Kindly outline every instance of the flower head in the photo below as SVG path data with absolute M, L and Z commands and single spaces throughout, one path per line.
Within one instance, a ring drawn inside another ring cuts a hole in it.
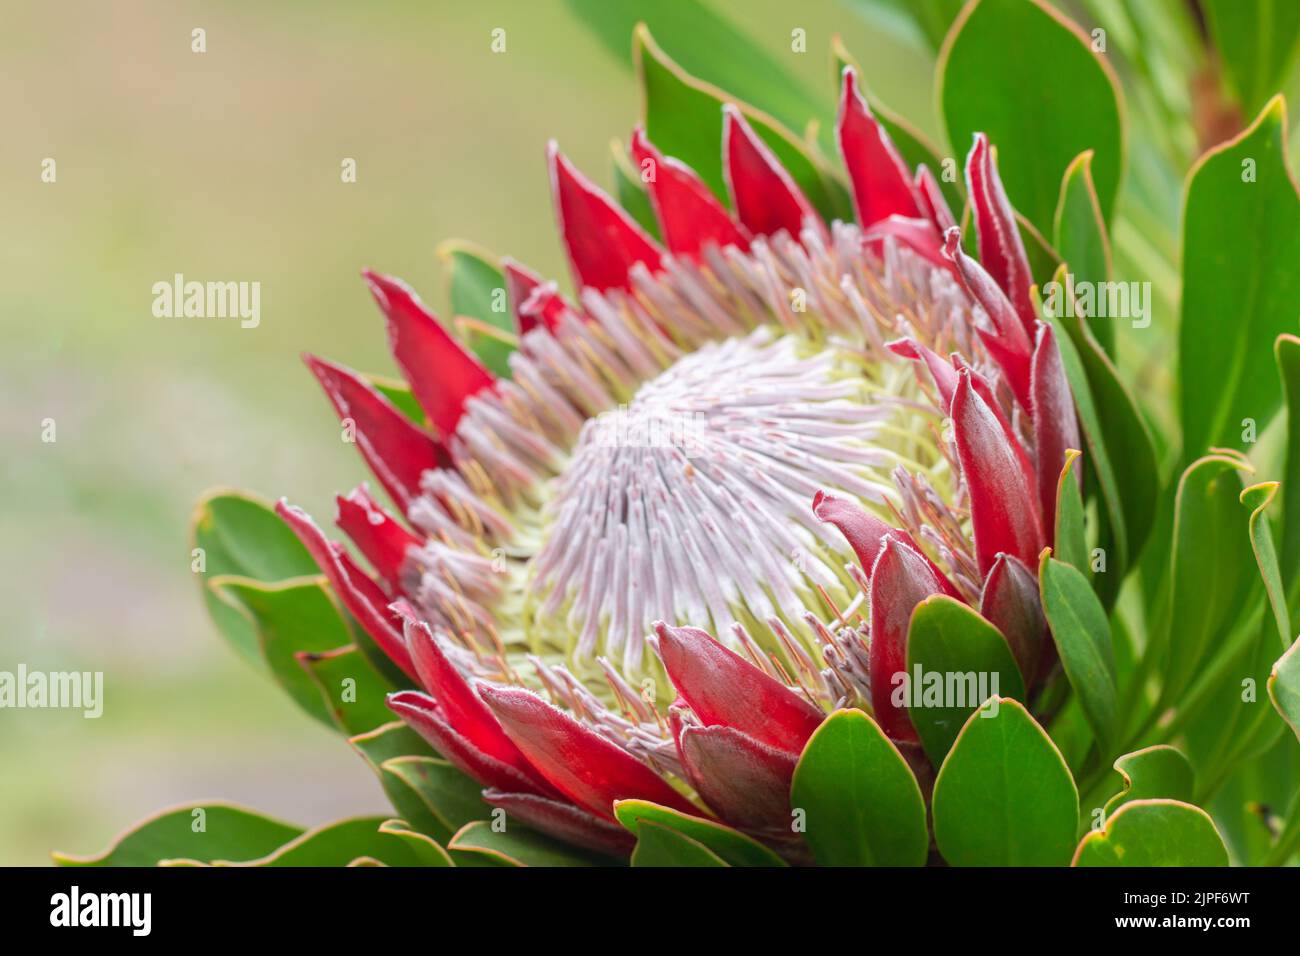
M 310 355 L 306 360 L 396 509 L 392 514 L 363 487 L 338 498 L 338 527 L 374 570 L 368 573 L 304 513 L 282 501 L 278 511 L 308 547 L 351 614 L 412 681 L 388 706 L 451 762 L 482 784 L 486 800 L 541 831 L 604 853 L 626 853 L 633 841 L 614 821 L 614 802 L 632 797 L 724 820 L 797 857 L 789 832 L 789 782 L 803 746 L 833 707 L 864 707 L 912 761 L 924 763 L 908 713 L 889 699 L 895 675 L 905 670 L 910 615 L 921 600 L 942 593 L 980 610 L 1004 635 L 1028 686 L 1051 664 L 1034 571 L 1040 550 L 1052 544 L 1058 482 L 1068 449 L 1080 447 L 1074 408 L 1052 328 L 1036 316 L 1028 261 L 987 140 L 977 136 L 965 168 L 980 261 L 966 254 L 955 218 L 929 169 L 909 170 L 846 68 L 837 131 L 859 223 L 825 222 L 738 107 L 726 107 L 722 137 L 727 203 L 638 129 L 630 141 L 664 240 L 663 246 L 551 146 L 547 154 L 559 230 L 578 291 L 576 302 L 513 260 L 503 265 L 519 341 L 506 379 L 493 375 L 399 279 L 364 273 L 387 324 L 392 352 L 427 420 L 417 425 L 356 372 Z

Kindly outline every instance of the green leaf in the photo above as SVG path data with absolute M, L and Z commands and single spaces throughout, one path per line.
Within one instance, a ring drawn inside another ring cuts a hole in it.
M 1300 5 L 1291 0 L 1255 0 L 1247 4 L 1239 0 L 1204 0 L 1203 6 L 1209 28 L 1229 85 L 1242 108 L 1248 115 L 1254 113 L 1280 88 L 1295 65 L 1300 44 Z
M 329 714 L 339 728 L 350 736 L 364 733 L 390 721 L 393 715 L 386 707 L 386 697 L 391 687 L 374 669 L 354 644 L 320 652 L 303 651 L 296 655 L 301 666 L 318 689 Z
M 1054 542 L 1059 559 L 1087 576 L 1090 567 L 1082 497 L 1075 464 L 1082 454 L 1077 450 L 1069 449 L 1058 482 Z
M 1277 661 L 1268 680 L 1268 692 L 1274 706 L 1300 740 L 1300 640 L 1297 640 Z
M 486 859 L 509 866 L 528 866 L 557 867 L 609 865 L 611 861 L 582 851 L 518 825 L 507 825 L 505 832 L 496 832 L 487 821 L 475 821 L 465 825 L 453 837 L 446 847 L 457 862 L 462 855 Z
M 1262 579 L 1282 646 L 1286 648 L 1290 644 L 1292 633 L 1287 601 L 1277 553 L 1273 540 L 1272 528 L 1264 513 L 1276 497 L 1279 487 L 1279 482 L 1263 482 L 1243 489 L 1239 497 L 1240 502 L 1251 510 L 1248 522 L 1248 532 L 1252 550 Z
M 498 377 L 511 378 L 508 358 L 517 348 L 515 321 L 506 294 L 505 280 L 494 255 L 470 243 L 454 240 L 441 243 L 436 251 L 449 273 L 451 317 L 454 331 L 471 349 L 483 364 Z
M 1228 858 L 1225 846 L 1211 818 L 1200 808 L 1173 799 L 1152 799 L 1129 801 L 1107 820 L 1105 828 L 1088 833 L 1079 844 L 1072 862 L 1073 866 L 1143 867 L 1228 866 Z
M 1067 766 L 1054 743 L 1018 701 L 995 697 L 970 717 L 937 774 L 932 800 L 934 833 L 938 848 L 949 864 L 956 866 L 1064 866 L 1073 850 L 1078 819 L 1078 793 Z
M 1200 455 L 1207 446 L 1241 447 L 1248 418 L 1262 431 L 1281 402 L 1282 392 L 1262 343 L 1296 328 L 1300 283 L 1300 196 L 1287 168 L 1285 103 L 1277 96 L 1244 133 L 1204 154 L 1189 174 L 1184 210 L 1181 323 L 1179 330 L 1179 366 L 1184 460 Z
M 745 834 L 719 823 L 642 800 L 629 799 L 614 802 L 614 811 L 617 819 L 628 831 L 636 835 L 642 823 L 652 823 L 675 830 L 704 846 L 729 865 L 735 867 L 783 867 L 788 865 L 770 849 Z
M 162 810 L 138 823 L 114 839 L 106 849 L 92 856 L 75 856 L 56 851 L 51 855 L 56 865 L 83 867 L 130 867 L 153 866 L 164 860 L 185 859 L 207 862 L 220 857 L 252 858 L 263 855 L 303 833 L 303 829 L 230 803 L 212 802 L 189 804 Z
M 1170 745 L 1153 745 L 1124 755 L 1115 760 L 1113 766 L 1123 779 L 1123 788 L 1104 805 L 1104 817 L 1108 819 L 1123 805 L 1132 801 L 1159 798 L 1186 801 L 1192 800 L 1195 778 L 1193 769 L 1185 754 Z
M 1053 241 L 1055 248 L 1067 265 L 1073 284 L 1080 282 L 1101 283 L 1109 280 L 1111 272 L 1111 250 L 1105 221 L 1092 177 L 1091 166 L 1093 151 L 1089 149 L 1079 154 L 1067 167 L 1062 182 L 1053 222 Z M 1087 326 L 1106 353 L 1113 357 L 1115 353 L 1113 317 L 1096 315 L 1088 317 Z
M 631 856 L 631 867 L 728 867 L 727 863 L 702 844 L 673 829 L 645 820 L 638 826 L 638 840 Z
M 1057 318 L 1048 318 L 1056 332 L 1056 339 L 1073 396 L 1090 468 L 1085 480 L 1098 487 L 1104 527 L 1113 537 L 1113 550 L 1105 574 L 1096 580 L 1098 592 L 1113 598 L 1128 564 L 1129 552 L 1125 512 L 1114 467 L 1113 468 L 1098 407 L 1093 397 L 1083 359 L 1065 321 Z
M 191 548 L 199 550 L 192 554 L 192 566 L 200 576 L 204 600 L 210 615 L 223 635 L 240 655 L 258 667 L 264 666 L 256 630 L 247 616 L 223 601 L 207 587 L 209 580 L 216 575 L 236 575 L 266 582 L 317 574 L 319 568 L 294 534 L 264 501 L 246 492 L 218 490 L 205 493 L 196 506 L 190 529 Z
M 447 833 L 449 837 L 470 821 L 488 819 L 492 808 L 481 799 L 482 787 L 446 761 L 439 758 L 419 756 L 405 756 L 386 760 L 381 765 L 382 772 L 395 776 L 417 795 Z
M 209 586 L 228 603 L 238 608 L 252 620 L 265 662 L 274 678 L 296 703 L 311 716 L 332 727 L 336 725 L 316 685 L 298 663 L 297 651 L 324 651 L 350 643 L 354 636 L 333 599 L 323 576 L 290 579 L 270 584 L 243 577 L 221 575 L 210 578 Z
M 405 842 L 423 867 L 451 867 L 455 865 L 447 851 L 436 841 L 426 834 L 413 829 L 404 820 L 393 819 L 383 822 L 378 828 L 380 833 L 398 838 Z
M 1281 526 L 1282 550 L 1281 569 L 1284 581 L 1293 582 L 1292 591 L 1300 584 L 1300 337 L 1287 334 L 1278 336 L 1274 348 L 1287 408 L 1287 422 L 1285 460 L 1282 485 L 1283 511 Z M 1292 609 L 1300 609 L 1300 593 L 1291 602 Z
M 904 758 L 871 718 L 860 710 L 848 709 L 837 711 L 819 726 L 807 743 L 795 769 L 791 791 L 791 808 L 804 811 L 805 838 L 820 866 L 924 866 L 929 847 L 925 805 L 917 780 Z
M 977 131 L 984 131 L 998 150 L 999 170 L 1010 200 L 1040 232 L 1051 233 L 1061 178 L 1072 160 L 1087 148 L 1095 151 L 1094 176 L 1103 215 L 1110 217 L 1117 192 L 1125 151 L 1119 90 L 1109 66 L 1093 52 L 1088 39 L 1077 26 L 1037 0 L 981 0 L 966 7 L 948 35 L 938 61 L 939 104 L 950 143 L 963 150 Z
M 1025 699 L 1024 680 L 1006 639 L 996 627 L 969 606 L 942 594 L 922 600 L 912 613 L 907 644 L 907 689 L 910 718 L 933 765 L 940 765 L 971 713 L 991 695 Z M 941 683 L 932 687 L 927 679 L 934 677 Z M 922 674 L 919 686 L 915 675 Z
M 1198 672 L 1209 662 L 1216 634 L 1221 638 L 1241 613 L 1244 598 L 1254 576 L 1254 561 L 1239 501 L 1242 488 L 1241 473 L 1251 471 L 1247 462 L 1232 455 L 1218 454 L 1198 459 L 1183 472 L 1176 497 L 1172 563 L 1172 610 L 1161 704 L 1167 707 L 1178 701 Z
M 1104 577 L 1093 582 L 1107 605 L 1116 593 L 1126 571 L 1136 559 L 1152 528 L 1159 501 L 1159 468 L 1152 439 L 1134 401 L 1108 356 L 1084 325 L 1073 306 L 1071 289 L 1064 269 L 1058 269 L 1048 290 L 1045 313 L 1057 332 L 1057 341 L 1075 400 L 1079 421 L 1087 447 L 1085 480 L 1097 482 L 1114 551 Z
M 611 53 L 626 65 L 636 63 L 629 40 L 642 23 L 672 50 L 677 61 L 688 73 L 718 87 L 767 111 L 791 129 L 802 129 L 812 118 L 830 124 L 834 101 L 828 100 L 807 87 L 802 80 L 728 18 L 696 0 L 659 0 L 651 5 L 635 0 L 566 0 L 578 23 L 595 33 Z M 713 142 L 715 148 L 722 141 L 719 136 Z M 663 145 L 650 136 L 662 150 Z
M 875 22 L 887 25 L 909 22 L 911 30 L 932 50 L 939 50 L 947 33 L 960 11 L 965 0 L 850 0 L 850 6 L 860 10 Z
M 488 810 L 479 797 L 480 787 L 433 754 L 427 743 L 401 721 L 394 721 L 350 738 L 349 742 L 358 752 L 378 778 L 382 788 L 396 812 L 413 828 L 445 843 L 467 819 L 486 818 Z M 450 819 L 442 809 L 428 798 L 428 791 L 420 789 L 436 771 L 432 767 L 449 769 L 447 780 L 448 787 L 459 784 L 461 793 L 468 789 L 470 797 L 476 801 L 481 812 L 465 818 Z
M 250 859 L 225 859 L 214 861 L 214 865 L 240 867 L 341 867 L 360 857 L 370 857 L 388 866 L 416 866 L 427 865 L 405 836 L 381 832 L 380 827 L 387 819 L 381 816 L 348 818 L 315 828 L 294 838 L 269 854 Z
M 611 143 L 611 159 L 615 197 L 622 208 L 629 213 L 634 220 L 653 237 L 661 240 L 658 221 L 653 209 L 648 192 L 622 143 L 615 138 Z
M 407 383 L 400 380 L 373 374 L 362 374 L 363 379 L 377 390 L 411 421 L 422 428 L 428 428 L 427 417 Z
M 643 117 L 647 136 L 664 154 L 675 157 L 693 168 L 725 205 L 729 203 L 722 167 L 723 103 L 736 101 L 733 97 L 690 76 L 660 49 L 643 26 L 635 33 L 635 58 L 643 96 Z M 847 190 L 827 169 L 822 168 L 793 133 L 768 116 L 743 103 L 736 102 L 759 136 L 767 144 L 808 198 L 825 218 L 851 220 L 852 212 Z
M 1051 557 L 1050 550 L 1045 549 L 1040 559 L 1039 576 L 1043 605 L 1062 664 L 1070 684 L 1079 698 L 1085 716 L 1105 751 L 1114 743 L 1118 732 L 1118 704 L 1112 635 L 1105 610 L 1084 574 L 1075 568 Z

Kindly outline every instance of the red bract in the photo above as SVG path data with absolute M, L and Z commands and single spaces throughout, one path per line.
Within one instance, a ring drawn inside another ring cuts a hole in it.
M 845 66 L 842 79 L 842 90 L 836 131 L 851 183 L 858 223 L 868 227 L 891 216 L 913 218 L 922 217 L 922 202 L 912 181 L 912 176 L 887 133 L 871 112 L 866 101 L 858 90 L 855 71 Z
M 375 389 L 349 369 L 305 353 L 303 359 L 322 386 L 344 425 L 349 427 L 366 463 L 397 504 L 405 510 L 419 494 L 421 474 L 451 463 L 444 447 L 415 425 Z
M 746 251 L 749 247 L 749 238 L 746 230 L 733 221 L 725 208 L 709 190 L 706 184 L 688 167 L 674 159 L 664 157 L 647 139 L 639 126 L 633 133 L 631 144 L 633 156 L 646 182 L 651 202 L 662 229 L 665 242 L 672 253 L 697 258 L 705 244 L 712 243 L 720 247 L 733 246 Z
M 656 268 L 663 252 L 650 236 L 606 194 L 587 179 L 560 152 L 553 141 L 547 149 L 557 217 L 576 283 L 580 287 L 589 286 L 598 290 L 627 287 L 629 269 L 638 262 Z
M 377 302 L 387 319 L 390 344 L 395 358 L 430 421 L 444 439 L 453 433 L 467 399 L 491 385 L 494 380 L 492 374 L 445 329 L 408 286 L 400 280 L 365 270 L 364 275 Z
M 517 328 L 521 335 L 544 323 L 548 329 L 555 330 L 560 316 L 568 308 L 555 283 L 543 280 L 525 266 L 506 257 L 501 263 L 510 303 L 515 315 Z
M 373 499 L 363 483 L 346 496 L 336 495 L 337 513 L 336 524 L 375 569 L 391 593 L 400 587 L 402 568 L 412 550 L 421 546 L 421 541 Z
M 1025 250 L 1013 212 L 1003 189 L 991 148 L 984 134 L 977 133 L 966 163 L 966 179 L 971 198 L 978 238 L 980 262 L 1006 292 L 1022 322 L 1027 335 L 1031 337 L 1037 318 L 1030 297 L 1030 288 L 1033 283 Z
M 741 223 L 756 235 L 769 235 L 783 230 L 792 236 L 798 236 L 805 223 L 821 224 L 820 217 L 803 193 L 766 144 L 761 140 L 738 108 L 729 104 L 724 109 L 724 168 L 733 206 Z
M 613 820 L 613 803 L 620 799 L 644 799 L 688 813 L 697 813 L 695 807 L 649 768 L 622 749 L 535 695 L 524 689 L 483 686 L 479 692 L 501 722 L 506 731 L 532 764 L 552 785 L 575 803 L 598 816 Z
M 669 677 L 678 693 L 705 726 L 720 725 L 735 728 L 768 745 L 798 753 L 825 716 L 823 712 L 722 645 L 704 631 L 690 627 L 672 627 L 657 621 L 655 628 L 659 641 L 658 650 Z
M 281 499 L 276 506 L 276 512 L 294 532 L 317 563 L 346 609 L 352 614 L 376 643 L 408 676 L 415 676 L 414 668 L 403 637 L 386 611 L 387 598 L 377 584 L 358 567 L 341 545 L 327 540 L 319 528 L 306 513 Z
M 1027 563 L 1033 563 L 1046 543 L 1038 507 L 1036 489 L 1029 486 L 1012 442 L 990 407 L 972 388 L 970 373 L 964 371 L 952 401 L 951 411 L 958 454 L 969 491 L 971 516 L 976 552 L 981 573 L 988 574 L 999 552 L 1005 552 Z

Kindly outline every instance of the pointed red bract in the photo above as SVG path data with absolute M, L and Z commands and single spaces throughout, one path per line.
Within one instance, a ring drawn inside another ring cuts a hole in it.
M 503 728 L 532 764 L 553 786 L 580 806 L 603 818 L 613 819 L 613 802 L 620 799 L 644 799 L 685 812 L 699 815 L 695 807 L 650 768 L 613 743 L 527 690 L 486 684 L 479 687 L 479 693 L 500 721 Z
M 960 244 L 960 230 L 954 227 L 945 234 L 944 254 L 955 263 L 959 277 L 969 293 L 983 308 L 994 328 L 993 332 L 977 328 L 981 340 L 1004 373 L 1018 402 L 1028 411 L 1031 406 L 1030 391 L 1030 370 L 1032 354 L 1032 344 L 1013 305 L 998 285 L 982 266 L 966 255 Z
M 963 372 L 953 400 L 951 413 L 958 456 L 969 493 L 971 518 L 977 560 L 981 575 L 989 572 L 999 552 L 1005 552 L 1029 564 L 1034 563 L 1045 542 L 1037 499 L 1037 490 L 1026 478 L 1017 455 L 995 414 L 972 387 L 969 372 Z
M 939 183 L 927 165 L 919 165 L 914 180 L 916 189 L 921 201 L 923 214 L 935 225 L 941 235 L 957 224 L 956 220 Z
M 299 539 L 327 577 L 338 598 L 384 653 L 409 677 L 416 677 L 414 666 L 402 635 L 387 612 L 388 599 L 376 583 L 356 565 L 341 544 L 329 541 L 308 514 L 281 498 L 276 505 L 275 511 Z
M 447 658 L 426 623 L 404 615 L 404 635 L 412 657 L 419 681 L 437 701 L 443 717 L 457 732 L 484 754 L 512 768 L 531 781 L 538 792 L 549 792 L 549 787 L 531 766 L 520 750 L 507 735 L 494 715 L 461 672 Z
M 913 184 L 910 171 L 884 128 L 875 117 L 858 89 L 854 68 L 845 66 L 842 78 L 842 90 L 837 121 L 837 137 L 842 157 L 850 178 L 858 224 L 865 228 L 894 215 L 906 218 L 917 218 L 923 215 L 921 202 Z
M 992 384 L 978 371 L 966 363 L 959 353 L 954 352 L 950 357 L 954 368 L 958 373 L 965 372 L 969 374 L 972 388 L 995 415 L 1016 455 L 1027 484 L 1036 486 L 1036 476 L 1033 463 L 995 394 Z M 951 400 L 947 406 L 950 410 Z
M 704 631 L 693 627 L 672 627 L 657 621 L 654 626 L 658 639 L 658 651 L 673 686 L 703 724 L 734 727 L 769 745 L 798 754 L 808 739 L 825 718 L 825 713 L 724 646 Z
M 870 574 L 886 536 L 892 536 L 905 543 L 925 559 L 944 593 L 954 597 L 961 597 L 956 588 L 937 565 L 929 559 L 908 532 L 890 526 L 884 521 L 846 500 L 839 499 L 820 490 L 815 494 L 812 505 L 814 514 L 819 520 L 833 524 L 844 536 L 853 550 L 865 575 Z
M 302 358 L 321 385 L 342 422 L 351 422 L 353 438 L 369 468 L 404 513 L 420 492 L 420 478 L 424 471 L 449 465 L 451 460 L 442 444 L 414 424 L 386 398 L 356 373 L 345 367 L 305 353 Z
M 560 153 L 556 144 L 552 141 L 548 147 L 548 158 L 555 206 L 560 231 L 577 286 L 594 288 L 601 291 L 613 288 L 630 289 L 628 271 L 638 262 L 644 263 L 652 272 L 658 270 L 663 250 L 621 207 L 583 175 Z
M 985 581 L 980 601 L 980 613 L 1004 635 L 1028 687 L 1035 678 L 1042 652 L 1049 638 L 1048 625 L 1042 608 L 1038 582 L 1034 573 L 1023 563 L 1007 554 L 998 554 Z
M 927 597 L 942 592 L 939 581 L 922 555 L 895 536 L 886 536 L 870 575 L 870 637 L 869 678 L 875 717 L 883 731 L 893 740 L 914 742 L 918 739 L 905 707 L 896 706 L 892 697 L 898 684 L 896 675 L 906 675 L 907 641 L 912 613 L 917 605 Z
M 942 409 L 946 412 L 949 408 L 959 380 L 958 372 L 950 362 L 946 361 L 932 350 L 911 338 L 903 338 L 885 344 L 887 348 L 893 353 L 916 362 L 926 368 L 939 395 Z
M 517 331 L 521 336 L 542 324 L 554 331 L 562 314 L 570 307 L 559 293 L 556 284 L 551 281 L 544 281 L 527 267 L 508 257 L 501 260 L 505 278 L 508 297 L 515 317 Z
M 373 498 L 363 483 L 346 496 L 336 495 L 337 515 L 336 524 L 369 562 L 387 586 L 391 595 L 401 587 L 401 573 L 409 551 L 422 545 L 421 539 L 408 530 Z
M 377 303 L 386 317 L 391 351 L 418 402 L 444 441 L 453 434 L 468 398 L 494 383 L 494 377 L 471 352 L 454 339 L 408 285 L 400 280 L 367 270 L 363 274 Z
M 418 691 L 409 690 L 390 694 L 387 699 L 387 706 L 423 738 L 441 755 L 458 769 L 481 784 L 511 792 L 534 793 L 550 796 L 555 792 L 544 785 L 540 789 L 531 779 L 512 767 L 484 753 L 451 726 L 433 698 Z
M 967 157 L 965 173 L 976 226 L 980 263 L 1006 293 L 1022 323 L 1027 336 L 1032 338 L 1036 318 L 1030 295 L 1030 287 L 1033 281 L 1024 247 L 1012 208 L 1005 194 L 990 146 L 984 133 L 976 133 L 972 147 Z
M 758 136 L 740 111 L 732 103 L 724 106 L 724 170 L 733 208 L 742 224 L 755 235 L 770 235 L 785 229 L 791 237 L 798 238 L 805 223 L 810 221 L 824 228 L 815 209 L 770 149 Z
M 679 755 L 692 785 L 707 804 L 731 825 L 750 831 L 786 831 L 791 823 L 790 785 L 799 754 L 772 747 L 732 727 L 691 727 L 683 729 L 677 739 Z
M 1037 456 L 1037 486 L 1044 527 L 1049 536 L 1054 537 L 1058 484 L 1067 449 L 1081 449 L 1079 430 L 1072 396 L 1052 326 L 1040 322 L 1032 366 L 1031 383 L 1032 412 Z M 1082 473 L 1077 464 L 1073 471 L 1075 480 L 1081 483 Z
M 483 792 L 483 799 L 490 804 L 505 810 L 509 818 L 514 818 L 539 831 L 570 844 L 611 856 L 624 857 L 630 854 L 636 843 L 636 838 L 624 828 L 587 812 L 567 802 L 549 799 L 532 794 L 508 793 L 490 787 Z
M 631 138 L 632 154 L 643 179 L 647 179 L 646 186 L 667 247 L 674 255 L 683 255 L 698 260 L 702 248 L 710 242 L 722 248 L 731 245 L 747 252 L 749 246 L 749 234 L 731 216 L 706 185 L 688 166 L 673 158 L 664 156 L 649 142 L 641 128 L 637 126 Z

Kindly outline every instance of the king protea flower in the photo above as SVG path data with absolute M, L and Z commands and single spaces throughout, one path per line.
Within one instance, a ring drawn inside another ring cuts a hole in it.
M 630 141 L 661 228 L 662 246 L 551 145 L 547 158 L 559 230 L 579 293 L 575 302 L 516 262 L 504 263 L 519 342 L 506 380 L 493 376 L 400 280 L 366 271 L 398 364 L 428 420 L 420 428 L 353 370 L 311 355 L 305 358 L 398 512 L 390 513 L 363 486 L 338 499 L 337 525 L 374 570 L 373 577 L 300 510 L 282 501 L 277 510 L 310 550 L 349 611 L 411 681 L 388 705 L 446 758 L 484 786 L 485 799 L 525 824 L 580 846 L 625 855 L 634 838 L 614 821 L 614 801 L 637 797 L 701 817 L 712 814 L 791 855 L 790 778 L 803 746 L 831 709 L 866 709 L 925 779 L 926 760 L 906 710 L 890 701 L 896 674 L 905 669 L 909 619 L 918 602 L 940 593 L 975 607 L 1005 635 L 1028 687 L 1038 686 L 1055 661 L 1035 581 L 1039 553 L 1052 544 L 1058 483 L 1068 450 L 1080 446 L 1074 408 L 1053 331 L 1036 313 L 1026 253 L 988 141 L 977 135 L 965 171 L 980 261 L 963 252 L 957 221 L 929 169 L 909 170 L 845 69 L 837 132 L 859 223 L 825 222 L 736 107 L 726 108 L 722 143 L 729 207 L 690 169 L 636 131 Z

